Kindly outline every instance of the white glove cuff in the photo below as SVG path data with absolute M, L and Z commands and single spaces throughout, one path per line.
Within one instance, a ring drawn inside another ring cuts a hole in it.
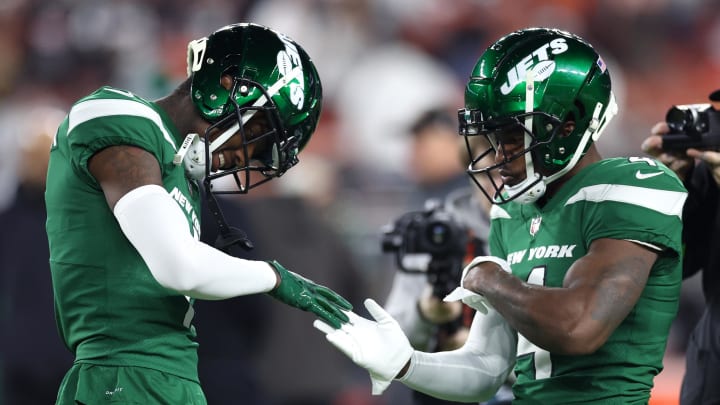
M 462 300 L 462 302 L 479 312 L 486 314 L 491 306 L 483 296 L 472 291 L 468 290 L 464 287 L 464 280 L 469 270 L 480 263 L 487 262 L 493 262 L 497 264 L 505 271 L 509 273 L 512 272 L 509 265 L 505 260 L 492 256 L 479 256 L 474 259 L 463 270 L 459 287 L 442 299 L 447 302 Z
M 479 264 L 485 262 L 491 262 L 495 263 L 508 273 L 512 273 L 509 263 L 503 259 L 493 256 L 478 256 L 473 259 L 463 270 L 461 277 L 461 281 L 460 285 L 464 288 L 464 280 L 468 271 Z

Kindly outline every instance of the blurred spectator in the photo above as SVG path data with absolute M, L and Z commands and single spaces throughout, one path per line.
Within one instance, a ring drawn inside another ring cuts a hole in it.
M 414 208 L 420 208 L 426 200 L 435 198 L 443 199 L 455 190 L 468 188 L 469 179 L 461 163 L 458 151 L 461 141 L 457 133 L 457 121 L 456 114 L 452 114 L 448 109 L 432 109 L 421 114 L 412 124 L 409 131 L 412 137 L 408 167 L 410 176 L 416 185 L 417 192 L 413 202 Z
M 354 163 L 367 176 L 396 173 L 407 174 L 410 140 L 407 135 L 419 113 L 433 109 L 461 105 L 460 83 L 445 66 L 408 43 L 392 42 L 367 51 L 363 60 L 346 73 L 345 79 L 338 91 L 337 107 L 341 123 L 341 136 L 346 146 L 340 153 L 350 153 Z M 373 181 L 382 181 L 382 178 L 373 178 Z
M 378 19 L 374 0 L 264 0 L 256 3 L 248 12 L 248 20 L 280 29 L 304 45 L 307 52 L 311 55 L 323 80 L 325 99 L 334 102 L 337 92 L 348 79 L 346 74 L 358 63 L 366 59 L 366 51 L 377 43 L 385 35 L 386 25 Z
M 16 110 L 12 119 L 21 124 L 13 126 L 18 142 L 18 169 L 19 183 L 15 198 L 10 206 L 0 213 L 0 226 L 4 231 L 0 233 L 0 296 L 2 300 L 0 322 L 2 352 L 0 356 L 2 381 L 0 391 L 0 404 L 54 404 L 60 382 L 73 360 L 71 353 L 57 337 L 57 331 L 54 318 L 52 288 L 48 260 L 48 246 L 45 228 L 45 215 L 44 194 L 49 150 L 57 127 L 64 117 L 64 111 L 51 107 L 38 105 Z
M 340 214 L 336 224 L 352 243 L 353 249 L 376 296 L 386 296 L 392 282 L 389 259 L 380 254 L 380 228 L 390 220 L 409 208 L 420 209 L 428 193 L 443 196 L 447 189 L 431 190 L 433 183 L 438 184 L 448 180 L 447 175 L 462 177 L 460 165 L 445 166 L 440 162 L 441 174 L 432 171 L 438 169 L 437 161 L 414 161 L 413 144 L 417 144 L 419 150 L 435 142 L 431 136 L 412 135 L 413 125 L 426 112 L 452 110 L 461 100 L 460 84 L 445 66 L 411 45 L 400 42 L 391 42 L 367 51 L 364 59 L 347 71 L 335 104 L 339 122 L 337 154 L 342 156 L 347 165 L 343 172 L 337 202 Z M 452 143 L 457 146 L 457 136 L 449 134 L 445 124 L 436 126 L 440 113 L 434 118 L 414 129 L 443 134 L 439 144 Z M 416 193 L 419 182 L 426 183 L 422 187 L 425 191 Z M 458 155 L 454 146 L 451 159 Z

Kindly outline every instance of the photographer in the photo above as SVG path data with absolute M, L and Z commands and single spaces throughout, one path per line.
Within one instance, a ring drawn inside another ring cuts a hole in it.
M 487 217 L 469 190 L 462 189 L 450 194 L 442 206 L 437 200 L 429 200 L 424 211 L 410 212 L 397 219 L 392 228 L 384 234 L 383 251 L 396 254 L 397 270 L 385 308 L 395 317 L 406 332 L 412 344 L 419 349 L 438 351 L 451 350 L 461 346 L 464 342 L 468 324 L 463 323 L 463 305 L 458 302 L 443 302 L 442 298 L 455 288 L 463 266 L 474 256 L 486 254 L 485 242 L 489 226 Z
M 461 185 L 458 189 L 457 175 L 452 177 L 453 181 L 436 181 L 432 183 L 450 185 L 444 191 L 440 186 L 428 187 L 429 181 L 418 180 L 422 190 L 422 197 L 427 198 L 424 211 L 409 212 L 397 218 L 383 236 L 383 252 L 396 254 L 397 269 L 390 292 L 384 307 L 398 322 L 415 349 L 433 352 L 455 350 L 465 343 L 474 311 L 460 302 L 445 302 L 441 299 L 456 287 L 463 267 L 474 257 L 488 254 L 486 245 L 489 229 L 489 212 L 491 205 L 474 186 L 468 185 L 468 179 L 463 171 Z M 469 164 L 465 144 L 458 139 L 456 124 L 450 117 L 438 111 L 431 111 L 421 116 L 411 130 L 414 137 L 418 165 L 428 160 L 421 158 L 433 151 L 437 152 L 438 143 L 443 142 L 448 151 L 461 149 L 458 156 L 464 168 Z M 456 403 L 434 398 L 416 391 L 412 393 L 416 404 L 423 405 Z M 489 404 L 509 404 L 512 396 L 509 386 L 505 386 Z M 482 137 L 473 139 L 473 148 L 487 147 Z M 448 154 L 431 153 L 445 158 L 438 165 L 450 167 L 447 161 Z M 433 145 L 422 146 L 429 136 Z M 419 170 L 415 173 L 432 172 L 438 174 L 436 170 Z
M 688 191 L 688 198 L 683 211 L 683 241 L 685 247 L 683 269 L 684 280 L 702 270 L 702 285 L 706 303 L 705 310 L 693 331 L 686 350 L 686 372 L 682 383 L 680 404 L 699 404 L 720 403 L 720 348 L 720 254 L 717 249 L 720 244 L 720 216 L 717 211 L 720 206 L 720 104 L 720 89 L 710 95 L 710 105 L 677 106 L 669 111 L 665 122 L 657 123 L 652 129 L 652 135 L 641 144 L 643 151 L 657 158 L 678 174 Z
M 472 227 L 473 233 L 479 240 L 478 246 L 484 248 L 489 226 L 489 221 L 484 209 L 480 209 L 479 199 L 471 198 L 472 191 L 463 168 L 462 154 L 458 153 L 461 143 L 457 133 L 457 124 L 453 116 L 446 109 L 438 108 L 420 113 L 408 130 L 412 140 L 411 173 L 417 186 L 413 201 L 426 205 L 423 211 L 409 212 L 396 220 L 391 231 L 385 233 L 383 243 L 383 251 L 396 253 L 397 271 L 385 306 L 398 320 L 416 347 L 431 350 L 447 350 L 455 348 L 464 342 L 463 329 L 457 327 L 462 311 L 462 303 L 443 303 L 442 298 L 456 286 L 465 260 L 468 225 Z M 444 240 L 442 244 L 432 243 L 430 235 L 425 235 L 419 230 L 432 222 L 442 222 L 453 228 L 463 227 L 464 234 L 455 229 L 455 240 Z M 414 256 L 404 254 L 432 253 L 428 250 L 434 250 L 434 260 L 419 264 L 411 262 L 405 267 L 401 261 Z M 461 214 L 472 213 L 457 219 L 453 211 L 464 210 Z
M 474 194 L 473 190 L 468 188 L 453 191 L 440 206 L 436 200 L 429 200 L 424 211 L 410 212 L 397 219 L 391 231 L 384 233 L 383 251 L 396 254 L 398 268 L 386 303 L 385 308 L 398 322 L 415 349 L 433 352 L 455 350 L 465 343 L 474 311 L 460 301 L 445 302 L 441 299 L 454 288 L 460 278 L 462 269 L 473 257 L 487 254 L 486 244 L 489 228 L 488 211 Z M 419 405 L 454 404 L 454 402 L 437 399 L 415 391 L 413 395 L 414 402 Z M 490 404 L 509 404 L 512 397 L 509 387 L 504 387 Z M 426 260 L 418 259 L 424 255 L 428 256 Z

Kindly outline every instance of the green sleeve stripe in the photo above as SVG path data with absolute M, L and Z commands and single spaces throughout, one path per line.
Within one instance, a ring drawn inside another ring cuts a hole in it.
M 162 123 L 160 115 L 150 107 L 141 103 L 132 100 L 114 99 L 91 99 L 77 104 L 73 106 L 69 114 L 69 124 L 67 132 L 68 136 L 74 128 L 81 124 L 99 117 L 120 115 L 124 115 L 142 117 L 148 119 L 158 127 L 166 141 L 176 150 L 178 150 L 171 136 Z
M 566 202 L 566 206 L 577 202 L 584 201 L 596 202 L 611 201 L 629 204 L 647 208 L 658 212 L 667 215 L 681 216 L 684 203 L 687 196 L 686 192 L 671 191 L 626 185 L 610 184 L 600 184 L 582 188 Z

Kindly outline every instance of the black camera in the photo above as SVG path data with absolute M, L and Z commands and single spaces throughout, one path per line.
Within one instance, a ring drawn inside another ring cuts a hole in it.
M 459 284 L 463 262 L 470 241 L 469 229 L 458 222 L 451 213 L 443 209 L 438 200 L 427 200 L 424 211 L 413 211 L 402 215 L 391 224 L 384 228 L 381 243 L 382 251 L 388 253 L 395 253 L 397 266 L 400 270 L 408 272 L 426 272 L 435 296 L 444 297 Z
M 663 150 L 684 150 L 690 148 L 709 150 L 720 150 L 720 111 L 714 108 L 712 104 L 673 105 L 666 114 L 666 121 L 670 130 L 667 134 L 663 135 Z M 720 89 L 709 95 L 710 101 L 715 103 L 720 102 Z

